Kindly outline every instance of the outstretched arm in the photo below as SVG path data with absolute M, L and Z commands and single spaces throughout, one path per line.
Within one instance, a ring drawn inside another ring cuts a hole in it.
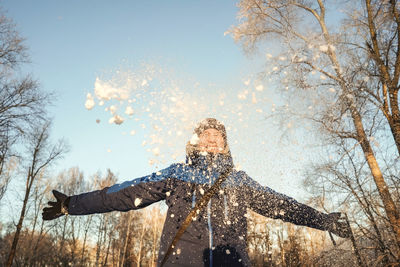
M 114 211 L 127 211 L 142 208 L 161 200 L 165 199 L 165 192 L 167 192 L 166 186 L 168 180 L 153 182 L 142 180 L 144 178 L 140 178 L 132 181 L 135 182 L 138 180 L 137 184 L 128 185 L 115 191 L 114 187 L 122 187 L 119 184 L 99 190 L 70 197 L 68 208 L 68 213 L 72 215 L 81 215 Z
M 97 213 L 101 213 L 113 211 L 125 211 L 142 208 L 161 200 L 165 199 L 167 191 L 170 191 L 170 177 L 174 175 L 175 166 L 172 165 L 168 168 L 148 176 L 129 181 L 99 190 L 72 196 L 66 196 L 60 199 L 55 195 L 58 202 L 49 202 L 50 207 L 43 208 L 43 219 L 48 220 L 54 219 L 66 213 L 73 215 L 83 215 Z
M 349 232 L 345 223 L 339 221 L 340 213 L 334 213 L 328 214 L 320 212 L 313 208 L 299 202 L 292 198 L 261 185 L 247 176 L 245 177 L 249 208 L 258 213 L 267 217 L 278 219 L 298 225 L 307 226 L 316 229 L 330 231 L 335 234 L 342 237 L 348 237 Z

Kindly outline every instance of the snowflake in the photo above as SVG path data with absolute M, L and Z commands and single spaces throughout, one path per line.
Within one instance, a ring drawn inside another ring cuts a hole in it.
M 125 115 L 126 114 L 130 116 L 134 114 L 134 111 L 132 107 L 131 106 L 127 106 L 125 111 Z
M 197 145 L 199 141 L 199 138 L 197 134 L 193 134 L 190 140 L 190 144 L 195 145 Z
M 124 118 L 118 115 L 114 115 L 113 117 L 109 119 L 109 122 L 110 124 L 114 123 L 118 125 L 122 124 L 124 122 Z
M 136 198 L 134 202 L 134 204 L 136 207 L 140 205 L 142 201 L 142 199 L 138 198 Z
M 91 110 L 95 105 L 95 103 L 91 94 L 89 92 L 87 95 L 87 99 L 85 103 L 85 108 L 89 110 Z
M 264 87 L 261 83 L 260 85 L 257 85 L 255 89 L 258 91 L 263 91 Z

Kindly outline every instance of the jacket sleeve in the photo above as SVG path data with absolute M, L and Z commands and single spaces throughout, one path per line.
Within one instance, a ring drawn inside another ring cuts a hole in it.
M 280 219 L 286 222 L 290 222 L 297 225 L 307 226 L 313 228 L 321 230 L 328 230 L 331 223 L 332 223 L 330 218 L 327 214 L 320 212 L 313 208 L 304 204 L 298 202 L 294 199 L 283 194 L 277 192 L 267 187 L 261 185 L 249 177 L 244 173 L 241 174 L 245 182 L 244 187 L 246 191 L 245 194 L 247 198 L 248 207 L 261 215 L 275 219 Z
M 103 189 L 77 195 L 71 196 L 68 205 L 68 213 L 72 215 L 83 215 L 97 213 L 103 213 L 113 211 L 126 211 L 143 208 L 158 201 L 165 199 L 167 194 L 170 190 L 171 178 L 174 174 L 176 165 L 171 165 L 170 167 L 147 176 L 135 179 L 131 181 L 127 181 L 121 184 L 117 184 Z

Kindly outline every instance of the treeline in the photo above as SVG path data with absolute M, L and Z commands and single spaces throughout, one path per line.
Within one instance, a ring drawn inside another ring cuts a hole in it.
M 90 179 L 90 184 L 83 179 L 83 174 L 76 168 L 72 168 L 58 175 L 57 179 L 52 180 L 48 179 L 38 180 L 35 185 L 29 201 L 29 206 L 19 240 L 14 260 L 13 266 L 152 266 L 156 259 L 161 231 L 165 215 L 158 206 L 152 207 L 141 211 L 122 213 L 117 212 L 84 216 L 67 216 L 51 221 L 42 221 L 41 216 L 41 211 L 51 197 L 50 188 L 56 188 L 68 194 L 74 194 L 108 186 L 116 182 L 116 178 L 110 170 L 106 175 L 95 174 Z M 6 264 L 15 232 L 15 226 L 11 224 L 2 226 L 2 234 L 0 240 L 0 247 L 1 263 Z
M 52 221 L 42 221 L 41 216 L 41 210 L 51 198 L 51 189 L 56 188 L 67 194 L 75 194 L 105 187 L 116 183 L 116 176 L 109 170 L 104 176 L 96 174 L 85 180 L 78 168 L 72 168 L 59 174 L 56 179 L 38 179 L 35 184 L 28 204 L 28 208 L 19 240 L 14 260 L 14 266 L 155 266 L 158 254 L 159 242 L 162 228 L 165 218 L 165 208 L 160 205 L 153 205 L 143 210 L 126 212 L 116 212 L 84 216 L 65 216 Z M 268 219 L 251 212 L 249 218 L 248 238 L 249 252 L 255 266 L 316 266 L 321 259 L 321 253 L 327 253 L 331 250 L 335 250 L 324 232 L 298 227 Z M 15 225 L 2 225 L 2 234 L 0 238 L 0 259 L 3 264 L 6 262 L 15 233 Z M 347 260 L 353 261 L 350 249 L 347 244 Z
M 105 174 L 97 173 L 85 179 L 83 173 L 76 167 L 64 171 L 50 179 L 43 175 L 34 185 L 27 206 L 27 211 L 12 266 L 156 266 L 161 232 L 167 207 L 157 204 L 141 210 L 125 212 L 115 212 L 83 216 L 66 216 L 50 221 L 42 221 L 41 210 L 52 197 L 51 189 L 56 188 L 69 195 L 90 191 L 112 185 L 117 181 L 117 177 L 110 171 Z M 345 264 L 349 266 L 359 265 L 355 249 L 360 254 L 362 266 L 387 266 L 395 255 L 395 247 L 385 217 L 377 218 L 374 224 L 359 215 L 352 225 L 356 248 L 350 240 L 334 237 L 335 246 L 326 232 L 298 226 L 266 218 L 253 212 L 248 211 L 248 252 L 254 266 L 337 266 Z M 14 224 L 1 224 L 0 249 L 0 263 L 5 266 L 16 231 Z M 379 228 L 380 240 L 369 234 Z
M 42 221 L 41 210 L 52 197 L 51 189 L 55 188 L 70 195 L 99 189 L 116 183 L 117 178 L 110 170 L 105 174 L 97 173 L 85 179 L 83 173 L 76 167 L 64 171 L 51 179 L 44 175 L 34 183 L 27 205 L 27 211 L 12 266 L 156 266 L 161 232 L 166 212 L 166 206 L 156 204 L 142 210 L 126 212 L 115 212 L 83 216 L 66 216 L 50 221 Z M 266 218 L 253 212 L 248 211 L 248 251 L 254 266 L 337 266 L 341 265 L 356 266 L 360 264 L 356 253 L 360 253 L 361 266 L 387 266 L 395 257 L 395 245 L 384 216 L 375 218 L 374 224 L 358 214 L 352 224 L 355 240 L 355 246 L 350 240 L 334 237 L 335 245 L 326 232 L 298 226 Z M 15 224 L 1 224 L 0 249 L 0 265 L 6 265 L 16 231 Z M 376 231 L 375 227 L 379 229 L 381 240 L 377 239 L 368 233 Z

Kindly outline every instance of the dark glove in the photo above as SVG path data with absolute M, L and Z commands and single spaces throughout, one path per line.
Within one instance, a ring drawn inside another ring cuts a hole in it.
M 66 214 L 68 214 L 68 206 L 70 197 L 62 193 L 55 190 L 52 191 L 52 192 L 57 201 L 55 202 L 49 201 L 48 204 L 51 207 L 47 207 L 43 208 L 42 216 L 43 220 L 52 220 L 57 218 Z
M 346 220 L 343 219 L 340 212 L 336 212 L 332 213 L 329 213 L 327 229 L 330 232 L 340 237 L 345 238 L 350 238 L 351 232 L 351 230 Z

